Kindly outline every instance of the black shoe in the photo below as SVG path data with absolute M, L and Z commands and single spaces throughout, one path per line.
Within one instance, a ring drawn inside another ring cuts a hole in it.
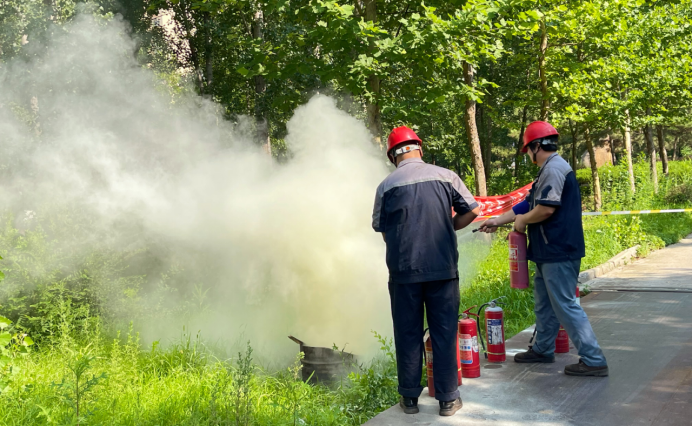
M 402 396 L 400 399 L 400 406 L 403 410 L 405 414 L 415 414 L 419 413 L 418 402 L 418 398 L 411 398 Z
M 446 402 L 440 401 L 439 403 L 440 409 L 439 416 L 450 416 L 454 415 L 457 411 L 463 407 L 463 403 L 459 396 L 456 400 Z
M 564 371 L 565 375 L 576 376 L 589 376 L 604 377 L 608 376 L 608 366 L 597 366 L 593 367 L 585 365 L 581 359 L 578 363 L 565 366 Z
M 517 353 L 514 357 L 514 361 L 517 363 L 554 363 L 555 359 L 554 355 L 546 355 L 535 352 L 531 346 L 530 346 L 528 351 L 524 352 Z

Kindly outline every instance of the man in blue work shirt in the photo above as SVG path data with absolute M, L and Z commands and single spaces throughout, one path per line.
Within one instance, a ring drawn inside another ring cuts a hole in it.
M 579 363 L 565 366 L 564 374 L 576 376 L 608 376 L 608 369 L 606 360 L 584 311 L 576 300 L 576 289 L 581 261 L 585 254 L 579 186 L 573 170 L 556 152 L 559 132 L 547 122 L 537 121 L 530 124 L 525 131 L 522 151 L 529 154 L 531 160 L 541 168 L 525 201 L 517 205 L 510 211 L 494 219 L 489 219 L 482 224 L 481 231 L 494 232 L 497 226 L 514 221 L 514 229 L 523 233 L 527 227 L 529 242 L 527 257 L 536 263 L 534 286 L 536 325 L 536 341 L 527 352 L 516 353 L 514 360 L 519 363 L 554 363 L 555 340 L 562 324 L 580 354 Z
M 387 246 L 386 261 L 389 271 L 389 289 L 394 330 L 401 408 L 408 414 L 418 413 L 418 398 L 423 389 L 421 379 L 424 327 L 424 305 L 432 343 L 435 396 L 439 403 L 441 416 L 451 416 L 462 407 L 457 384 L 457 318 L 459 310 L 459 282 L 457 266 L 458 256 L 456 230 L 462 229 L 471 223 L 478 214 L 478 205 L 459 177 L 452 171 L 422 162 L 422 142 L 412 129 L 398 126 L 388 137 L 388 157 L 398 167 L 377 188 L 373 214 L 373 229 L 382 234 Z M 453 208 L 457 215 L 452 216 Z

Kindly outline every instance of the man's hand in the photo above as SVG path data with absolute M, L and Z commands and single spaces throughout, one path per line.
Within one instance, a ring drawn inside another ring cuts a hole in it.
M 492 233 L 497 231 L 497 226 L 506 224 L 511 222 L 515 219 L 515 214 L 512 209 L 498 217 L 489 219 L 483 222 L 478 230 L 486 233 Z
M 527 224 L 525 220 L 525 215 L 518 215 L 515 217 L 514 226 L 514 231 L 516 231 L 522 233 L 526 233 L 526 230 Z
M 480 225 L 479 230 L 479 231 L 487 233 L 493 233 L 497 231 L 498 227 L 496 226 L 501 225 L 503 225 L 498 223 L 497 218 L 492 218 L 485 221 Z

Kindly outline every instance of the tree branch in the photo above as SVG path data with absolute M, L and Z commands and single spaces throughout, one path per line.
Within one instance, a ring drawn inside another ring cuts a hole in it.
M 362 8 L 360 4 L 360 0 L 355 0 L 355 7 L 358 13 L 357 12 L 357 16 L 363 16 L 363 12 Z

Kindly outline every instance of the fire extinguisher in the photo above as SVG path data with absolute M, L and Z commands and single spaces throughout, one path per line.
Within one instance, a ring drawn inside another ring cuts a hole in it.
M 424 332 L 424 336 L 425 352 L 424 354 L 425 358 L 427 378 L 428 389 L 428 393 L 430 397 L 435 397 L 435 393 L 433 377 L 433 357 L 432 344 L 430 334 L 427 328 Z
M 424 355 L 426 366 L 428 393 L 430 397 L 435 397 L 435 390 L 433 376 L 433 357 L 432 342 L 428 328 L 424 330 L 424 348 L 425 350 Z M 462 371 L 460 361 L 460 355 L 459 351 L 456 351 L 457 355 L 457 380 L 458 386 L 462 385 Z M 457 334 L 457 340 L 456 347 L 459 347 L 459 334 Z
M 555 353 L 569 353 L 569 338 L 567 333 L 561 324 L 555 343 Z M 576 300 L 579 306 L 580 304 L 580 294 L 579 287 L 576 287 Z
M 510 283 L 511 288 L 520 289 L 526 289 L 529 285 L 529 280 L 527 254 L 527 234 L 512 230 L 508 235 Z
M 476 378 L 480 377 L 480 372 L 479 349 L 477 330 L 477 322 L 469 316 L 479 316 L 469 311 L 477 306 L 473 306 L 464 311 L 459 317 L 458 327 L 459 341 L 459 352 L 462 369 L 462 376 L 465 378 Z
M 486 341 L 484 346 L 485 356 L 490 362 L 503 362 L 506 360 L 504 331 L 503 314 L 503 309 L 499 306 L 504 304 L 498 301 L 506 296 L 502 296 L 482 305 L 476 314 L 479 316 L 482 309 L 485 307 L 484 313 L 486 332 Z M 482 337 L 479 321 L 479 337 Z M 482 340 L 482 345 L 484 344 L 484 340 Z

